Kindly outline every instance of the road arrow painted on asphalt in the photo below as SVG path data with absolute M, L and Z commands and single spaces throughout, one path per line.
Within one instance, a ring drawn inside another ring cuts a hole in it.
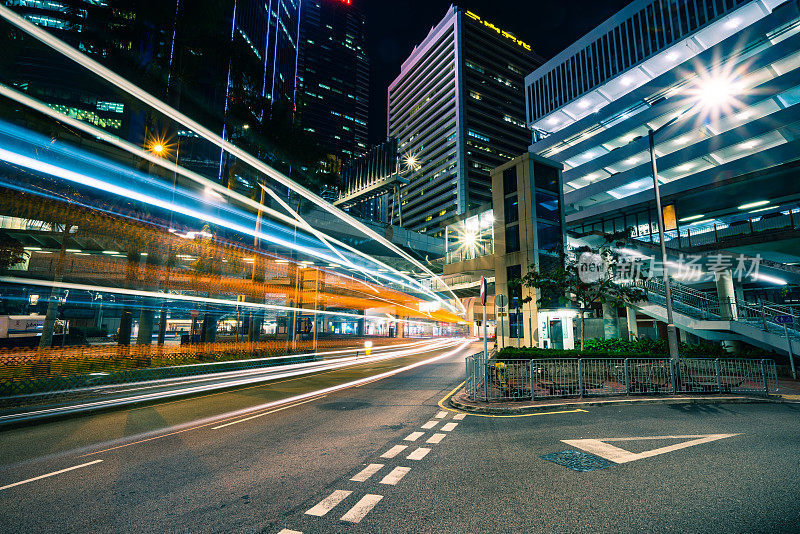
M 740 434 L 710 434 L 705 435 L 662 436 L 593 439 L 560 440 L 565 444 L 575 447 L 618 464 L 625 463 L 658 455 L 693 446 L 739 435 Z M 607 442 L 619 442 L 645 440 L 665 440 L 667 439 L 686 439 L 687 441 L 638 453 L 634 453 L 613 445 Z

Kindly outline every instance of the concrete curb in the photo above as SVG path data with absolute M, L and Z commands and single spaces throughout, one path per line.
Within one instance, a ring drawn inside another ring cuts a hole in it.
M 728 396 L 676 397 L 632 399 L 609 399 L 565 402 L 532 406 L 504 406 L 496 404 L 492 405 L 479 405 L 460 401 L 455 395 L 450 397 L 448 401 L 451 407 L 466 412 L 480 414 L 519 415 L 539 412 L 553 408 L 578 408 L 592 406 L 651 404 L 665 404 L 669 405 L 692 404 L 740 404 L 763 403 L 785 403 L 784 399 L 775 396 L 765 397 L 738 396 L 732 397 Z

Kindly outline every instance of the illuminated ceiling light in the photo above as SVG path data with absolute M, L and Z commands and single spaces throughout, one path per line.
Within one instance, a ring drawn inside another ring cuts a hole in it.
M 771 201 L 765 200 L 761 200 L 763 201 L 758 201 L 741 205 L 737 208 L 740 210 L 744 210 L 763 206 L 767 204 Z
M 249 124 L 245 124 L 241 127 L 245 130 L 248 130 L 250 128 Z
M 34 252 L 41 254 L 52 254 L 52 252 L 51 251 L 39 250 Z
M 758 145 L 760 141 L 756 140 L 750 140 L 739 145 L 739 148 L 744 149 L 744 150 L 751 149 Z
M 626 76 L 621 79 L 621 84 L 626 87 L 632 85 L 634 80 L 633 79 L 633 78 L 629 76 Z
M 300 264 L 302 265 L 306 265 L 306 266 L 310 265 L 314 265 L 314 262 L 310 261 L 301 261 Z
M 723 76 L 711 76 L 702 79 L 696 92 L 699 102 L 708 109 L 717 109 L 731 105 L 737 92 L 737 85 L 730 78 Z
M 672 62 L 673 62 L 680 58 L 681 54 L 679 52 L 675 51 L 670 51 L 672 52 L 667 53 L 665 57 L 667 61 Z
M 688 162 L 677 167 L 676 169 L 679 171 L 685 171 L 689 170 L 695 166 L 695 164 L 694 163 Z
M 636 163 L 640 160 L 639 159 L 638 157 L 632 157 L 625 160 L 624 161 L 625 164 L 631 165 Z
M 628 134 L 626 135 L 621 137 L 621 141 L 625 143 L 629 143 L 633 141 L 635 139 L 635 135 L 633 134 Z
M 679 219 L 679 222 L 686 222 L 700 219 L 705 216 L 703 215 L 705 214 L 698 214 L 700 215 L 695 215 Z
M 554 126 L 559 124 L 559 119 L 555 117 L 549 117 L 551 118 L 547 119 L 547 124 Z
M 43 250 L 39 247 L 32 246 L 30 247 L 23 247 L 24 250 L 35 251 Z
M 737 17 L 734 17 L 729 20 L 725 23 L 725 27 L 730 29 L 734 29 L 739 27 L 742 23 L 741 19 Z
M 778 285 L 787 285 L 787 281 L 780 278 L 775 277 L 759 273 L 752 276 L 752 278 L 756 280 L 761 281 L 772 283 Z
M 289 262 L 289 260 L 283 259 L 279 259 L 275 260 L 275 263 L 280 264 L 288 264 Z
M 330 268 L 339 268 L 342 266 L 340 265 L 335 263 L 331 263 L 327 266 Z
M 252 263 L 256 260 L 255 259 L 250 257 L 247 257 L 243 258 L 244 263 L 245 262 Z
M 117 251 L 109 250 L 105 250 L 101 252 L 104 254 L 111 255 L 117 255 L 120 253 Z
M 678 145 L 683 145 L 687 144 L 690 140 L 691 139 L 687 136 L 683 136 L 674 140 L 673 142 Z
M 761 208 L 754 210 L 752 210 L 748 213 L 756 213 L 774 209 L 776 207 L 774 206 L 768 206 L 766 207 Z
M 75 255 L 86 256 L 90 255 L 89 253 L 77 252 L 79 253 L 74 253 Z
M 72 253 L 78 253 L 82 251 L 79 249 L 65 249 L 65 252 Z
M 580 107 L 582 109 L 587 109 L 589 108 L 591 104 L 588 99 L 584 99 L 578 102 L 578 107 Z

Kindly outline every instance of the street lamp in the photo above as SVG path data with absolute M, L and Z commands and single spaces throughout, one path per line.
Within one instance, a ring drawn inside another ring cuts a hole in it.
M 714 76 L 706 77 L 701 75 L 696 89 L 692 91 L 695 101 L 689 107 L 655 130 L 648 128 L 648 137 L 658 224 L 658 228 L 662 260 L 662 268 L 664 281 L 667 318 L 667 335 L 670 359 L 673 363 L 679 359 L 677 333 L 675 327 L 670 284 L 668 271 L 666 267 L 668 262 L 665 241 L 665 232 L 661 200 L 654 140 L 655 135 L 667 127 L 673 124 L 692 110 L 699 106 L 711 113 L 717 113 L 723 108 L 732 104 L 737 90 L 737 85 L 730 77 L 722 76 Z

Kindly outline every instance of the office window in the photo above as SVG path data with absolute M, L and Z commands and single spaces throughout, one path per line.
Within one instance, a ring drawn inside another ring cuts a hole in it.
M 559 197 L 555 194 L 546 193 L 539 191 L 535 192 L 536 206 L 536 217 L 540 219 L 556 222 L 560 222 Z
M 517 193 L 517 182 L 516 165 L 503 171 L 503 188 L 504 196 L 513 193 Z
M 540 163 L 534 161 L 533 165 L 534 181 L 534 187 L 557 193 L 559 189 L 558 169 L 554 167 Z
M 549 252 L 559 252 L 563 250 L 562 234 L 560 225 L 552 225 L 547 223 L 537 222 L 538 250 Z
M 504 198 L 504 210 L 505 224 L 509 224 L 518 221 L 519 218 L 518 213 L 519 215 L 518 195 L 512 195 Z
M 515 224 L 516 225 L 510 226 L 505 228 L 505 252 L 508 253 L 520 251 L 519 225 Z

